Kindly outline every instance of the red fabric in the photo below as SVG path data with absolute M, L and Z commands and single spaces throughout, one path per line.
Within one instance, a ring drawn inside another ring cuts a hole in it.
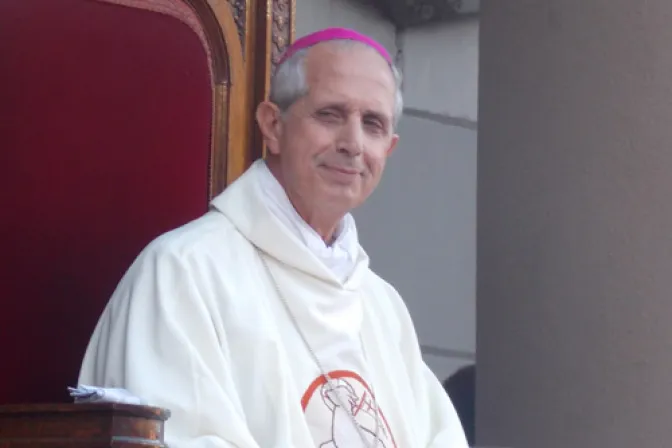
M 119 280 L 140 250 L 153 238 L 202 214 L 207 208 L 207 184 L 212 106 L 210 81 L 205 51 L 197 35 L 186 25 L 167 15 L 87 0 L 1 0 L 0 5 L 0 270 L 0 403 L 69 401 L 65 388 L 76 383 L 81 359 L 97 320 Z

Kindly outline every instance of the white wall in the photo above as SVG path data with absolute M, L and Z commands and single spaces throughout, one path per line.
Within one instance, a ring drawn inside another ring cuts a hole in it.
M 354 28 L 380 41 L 394 55 L 401 49 L 400 67 L 405 76 L 404 91 L 406 109 L 399 128 L 400 144 L 391 158 L 380 187 L 363 207 L 355 212 L 361 241 L 372 259 L 372 268 L 397 288 L 404 298 L 414 320 L 427 363 L 442 381 L 461 366 L 473 362 L 475 349 L 476 153 L 478 22 L 468 21 L 406 31 L 397 35 L 394 26 L 366 7 L 346 0 L 297 0 L 297 37 L 325 27 L 340 26 Z
M 372 258 L 372 268 L 395 286 L 405 300 L 415 323 L 417 332 L 424 349 L 427 363 L 442 380 L 462 365 L 470 362 L 475 350 L 475 241 L 476 193 L 474 173 L 476 169 L 476 134 L 473 130 L 450 126 L 427 119 L 405 116 L 400 123 L 399 132 L 402 140 L 390 159 L 379 189 L 355 215 L 362 243 Z
M 391 159 L 385 182 L 371 201 L 388 201 L 388 217 L 382 210 L 369 214 L 364 207 L 358 217 L 365 244 L 370 238 L 373 247 L 369 251 L 376 250 L 373 266 L 380 265 L 380 271 L 390 279 L 404 295 L 415 322 L 427 363 L 442 381 L 461 366 L 475 361 L 476 341 L 476 196 L 478 49 L 478 20 L 469 20 L 405 30 L 397 39 L 401 52 L 400 66 L 404 74 L 405 114 L 399 130 L 401 139 L 397 154 Z M 367 229 L 391 219 L 393 214 L 406 223 L 406 233 L 398 229 L 390 233 L 387 245 L 370 237 Z M 402 244 L 395 255 L 403 257 L 406 270 L 400 270 L 388 265 L 395 246 L 395 238 L 412 244 Z
M 472 19 L 453 23 L 434 25 L 405 31 L 401 34 L 402 66 L 405 78 L 404 92 L 407 108 L 418 109 L 445 116 L 462 119 L 472 123 L 477 121 L 478 53 L 478 21 Z

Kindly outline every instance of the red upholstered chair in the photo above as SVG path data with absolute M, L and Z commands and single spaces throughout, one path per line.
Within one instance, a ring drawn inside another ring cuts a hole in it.
M 252 131 L 253 106 L 265 95 L 272 65 L 292 37 L 293 2 L 285 0 L 266 2 L 207 0 L 1 0 L 0 5 L 0 389 L 0 446 L 7 447 L 22 437 L 33 437 L 32 429 L 15 424 L 17 418 L 38 414 L 71 422 L 78 420 L 105 426 L 83 407 L 24 406 L 33 403 L 68 403 L 67 386 L 76 384 L 81 358 L 99 316 L 119 280 L 141 249 L 155 237 L 206 212 L 209 198 L 238 176 L 262 150 L 249 144 L 260 140 Z M 146 421 L 166 418 L 159 410 L 131 410 L 122 407 L 96 412 L 96 418 L 121 412 Z M 38 425 L 41 437 L 63 437 L 63 422 L 55 425 Z M 19 427 L 25 432 L 8 435 L 7 430 Z M 93 434 L 87 428 L 78 434 Z
M 260 155 L 260 149 L 251 149 L 253 105 L 265 95 L 272 63 L 291 38 L 292 2 L 275 0 L 265 5 L 243 0 L 69 0 L 1 0 L 0 5 L 0 248 L 0 299 L 0 404 L 69 401 L 65 388 L 76 383 L 81 358 L 96 321 L 118 281 L 140 250 L 153 238 L 204 213 L 210 197 L 220 191 Z
M 161 233 L 203 213 L 207 205 L 213 100 L 208 58 L 200 36 L 177 16 L 104 2 L 87 0 L 3 0 L 0 4 L 0 56 L 3 66 L 0 101 L 0 182 L 2 219 L 0 223 L 1 270 L 0 351 L 0 404 L 67 400 L 66 386 L 76 384 L 79 363 L 97 318 L 124 271 L 144 245 Z

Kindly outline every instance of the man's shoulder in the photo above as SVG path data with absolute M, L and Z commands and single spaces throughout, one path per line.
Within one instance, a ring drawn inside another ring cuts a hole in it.
M 219 259 L 225 258 L 227 254 L 236 250 L 241 244 L 250 245 L 247 241 L 237 230 L 227 217 L 216 211 L 210 211 L 202 216 L 179 227 L 164 233 L 157 237 L 147 245 L 138 257 L 139 260 L 148 258 L 159 260 L 168 258 L 185 262 L 196 261 L 207 258 L 216 253 Z
M 408 309 L 401 295 L 393 285 L 378 274 L 370 270 L 365 285 L 367 295 L 373 299 L 371 302 L 377 316 L 380 316 L 380 320 L 385 328 L 388 335 L 401 340 L 403 337 L 408 335 L 409 330 L 413 332 L 413 323 Z
M 390 309 L 396 313 L 394 314 L 407 314 L 407 309 L 404 300 L 396 288 L 392 284 L 377 273 L 370 269 L 365 283 L 365 287 L 371 295 L 375 297 L 378 305 Z
M 174 291 L 185 291 L 190 288 L 197 287 L 204 291 L 204 285 L 211 285 L 212 278 L 221 282 L 225 275 L 227 280 L 236 279 L 233 273 L 240 272 L 241 260 L 249 260 L 255 248 L 236 229 L 227 217 L 215 211 L 211 211 L 200 217 L 179 227 L 162 234 L 145 246 L 135 258 L 124 274 L 113 295 L 111 302 L 119 305 L 131 301 L 138 303 L 148 300 L 159 301 L 165 306 L 170 303 L 173 307 L 187 296 L 183 294 L 173 294 Z
M 366 287 L 371 289 L 375 289 L 378 295 L 392 296 L 396 298 L 400 298 L 399 294 L 395 287 L 376 272 L 369 268 L 368 273 L 366 280 Z

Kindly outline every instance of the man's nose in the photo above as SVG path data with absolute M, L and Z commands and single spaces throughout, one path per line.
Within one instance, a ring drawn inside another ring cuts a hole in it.
M 343 124 L 339 137 L 338 148 L 340 152 L 346 153 L 351 156 L 357 156 L 361 154 L 363 150 L 363 142 L 364 138 L 361 120 L 352 117 Z

